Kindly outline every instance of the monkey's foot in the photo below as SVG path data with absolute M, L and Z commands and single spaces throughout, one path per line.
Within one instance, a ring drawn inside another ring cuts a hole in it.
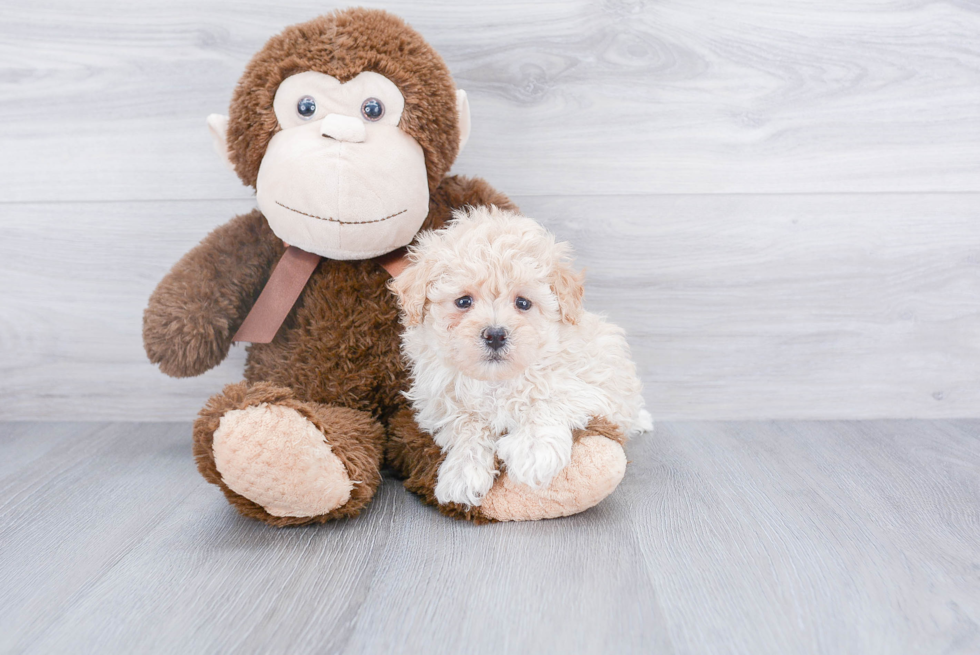
M 296 525 L 354 516 L 369 502 L 380 481 L 380 466 L 383 447 L 383 427 L 368 414 L 350 409 L 296 400 L 291 390 L 266 383 L 228 385 L 222 393 L 212 397 L 194 425 L 195 453 L 199 469 L 206 479 L 220 487 L 228 499 L 242 514 L 277 526 Z
M 224 482 L 230 489 L 260 506 L 274 517 L 311 517 L 326 514 L 343 505 L 350 499 L 353 484 L 343 464 L 319 430 L 296 410 L 288 407 L 264 403 L 224 414 L 214 435 L 213 444 L 215 464 Z
M 404 478 L 405 487 L 420 496 L 428 504 L 436 505 L 444 515 L 475 522 L 538 520 L 572 515 L 593 507 L 609 495 L 619 484 L 625 474 L 626 458 L 622 445 L 625 439 L 621 431 L 605 419 L 594 417 L 586 428 L 574 431 L 571 461 L 545 488 L 536 489 L 517 483 L 503 471 L 478 507 L 454 503 L 439 503 L 434 491 L 438 481 L 440 466 L 446 456 L 430 435 L 419 428 L 411 411 L 405 408 L 391 419 L 388 445 L 388 461 L 397 474 Z
M 590 434 L 579 438 L 573 446 L 571 461 L 545 488 L 535 489 L 516 482 L 503 472 L 483 501 L 480 510 L 488 518 L 500 521 L 521 521 L 554 518 L 572 515 L 593 507 L 613 492 L 623 478 L 627 461 L 623 447 L 616 441 L 605 436 Z

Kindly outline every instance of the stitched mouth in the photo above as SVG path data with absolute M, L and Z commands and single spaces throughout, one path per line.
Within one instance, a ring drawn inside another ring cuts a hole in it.
M 407 208 L 385 217 L 379 219 L 367 221 L 344 221 L 330 217 L 322 217 L 297 210 L 287 206 L 276 200 L 276 204 L 283 208 L 298 214 L 320 220 L 349 225 L 360 225 L 384 222 L 406 212 Z

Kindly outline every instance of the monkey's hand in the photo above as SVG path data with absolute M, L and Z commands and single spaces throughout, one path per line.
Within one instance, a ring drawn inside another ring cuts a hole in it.
M 227 355 L 232 337 L 244 319 L 268 278 L 272 268 L 284 250 L 282 242 L 275 237 L 261 213 L 256 211 L 233 219 L 215 230 L 180 260 L 159 284 L 151 296 L 143 318 L 143 337 L 145 350 L 151 362 L 160 366 L 161 371 L 173 377 L 187 377 L 199 375 L 220 363 Z

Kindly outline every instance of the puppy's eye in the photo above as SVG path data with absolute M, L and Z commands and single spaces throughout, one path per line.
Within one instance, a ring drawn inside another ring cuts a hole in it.
M 517 297 L 515 303 L 517 308 L 522 311 L 528 311 L 532 307 L 532 303 L 528 299 L 521 297 Z
M 457 308 L 465 310 L 471 307 L 473 303 L 472 297 L 468 296 L 463 296 L 455 300 L 455 305 Z
M 314 98 L 310 96 L 305 96 L 299 100 L 297 104 L 297 113 L 304 119 L 309 119 L 316 113 L 316 103 Z

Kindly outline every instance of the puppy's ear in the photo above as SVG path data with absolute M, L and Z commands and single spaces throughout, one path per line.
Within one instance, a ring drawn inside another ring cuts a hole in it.
M 570 261 L 563 259 L 557 264 L 551 284 L 552 288 L 557 298 L 562 322 L 570 324 L 576 324 L 583 310 L 584 280 L 584 273 L 573 269 Z
M 428 288 L 432 280 L 434 265 L 430 262 L 424 260 L 412 263 L 402 271 L 399 275 L 388 282 L 388 286 L 396 295 L 405 318 L 406 325 L 411 327 L 421 324 L 423 318 Z

